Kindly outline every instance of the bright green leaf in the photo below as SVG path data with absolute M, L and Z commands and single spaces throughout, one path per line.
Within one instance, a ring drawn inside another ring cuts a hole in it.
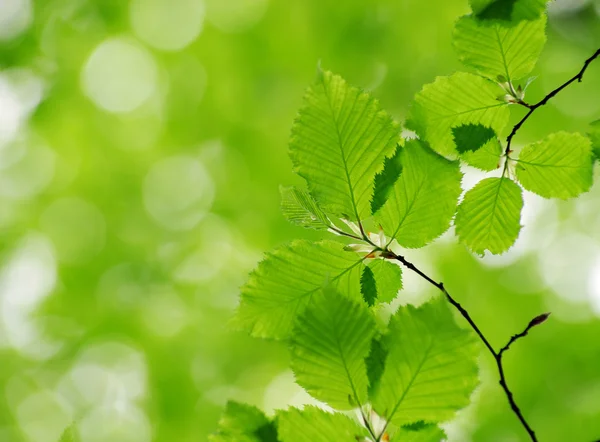
M 233 401 L 229 401 L 226 406 L 225 410 L 219 421 L 217 432 L 209 436 L 209 442 L 278 442 L 276 426 L 264 414 L 264 413 L 255 407 Z
M 545 44 L 546 38 L 545 33 L 546 15 L 534 21 L 522 21 L 513 26 L 496 21 L 490 22 L 479 20 L 472 16 L 462 17 L 456 24 L 453 37 L 454 46 L 462 63 L 473 68 L 479 73 L 495 81 L 500 76 L 513 82 L 528 75 L 533 69 Z
M 364 301 L 370 306 L 374 305 L 377 299 L 377 289 L 375 279 L 373 272 L 370 267 L 366 266 L 363 268 L 363 272 L 361 276 L 361 290 L 363 297 Z
M 463 200 L 458 209 L 455 221 L 456 232 L 461 242 L 474 252 L 483 255 L 486 249 L 495 254 L 499 254 L 509 249 L 517 238 L 521 227 L 520 222 L 520 215 L 523 205 L 522 190 L 515 182 L 507 178 L 486 178 L 466 193 Z
M 385 159 L 383 170 L 375 176 L 375 185 L 373 198 L 371 202 L 371 209 L 373 214 L 379 210 L 387 200 L 392 189 L 395 183 L 401 174 L 402 166 L 400 159 L 400 155 L 402 150 L 402 146 L 398 145 L 393 156 Z
M 402 271 L 401 267 L 390 261 L 383 259 L 375 259 L 367 264 L 367 266 L 372 272 L 376 289 L 376 298 L 378 302 L 390 302 L 397 296 L 398 291 L 402 289 Z
M 445 156 L 457 156 L 457 151 L 452 132 L 452 128 L 467 124 L 480 124 L 490 128 L 499 134 L 508 122 L 509 114 L 508 104 L 496 100 L 502 89 L 496 84 L 477 75 L 461 72 L 448 77 L 439 77 L 432 83 L 425 85 L 421 91 L 416 95 L 410 113 L 408 124 L 420 137 L 428 142 L 434 150 Z
M 499 167 L 501 156 L 503 153 L 502 147 L 497 137 L 494 137 L 489 140 L 478 150 L 474 152 L 466 152 L 460 155 L 461 159 L 471 166 L 482 170 L 489 171 L 496 169 Z
M 320 73 L 317 81 L 308 91 L 304 100 L 304 106 L 301 110 L 292 130 L 290 145 L 290 153 L 296 172 L 306 179 L 310 192 L 326 212 L 353 220 L 367 218 L 370 214 L 370 205 L 373 194 L 373 182 L 376 174 L 382 170 L 385 158 L 392 155 L 399 140 L 399 126 L 380 108 L 378 103 L 366 93 L 349 85 L 340 77 L 326 71 Z
M 241 293 L 241 302 L 232 325 L 249 331 L 253 336 L 283 339 L 289 336 L 295 319 L 310 303 L 322 296 L 321 289 L 328 283 L 353 300 L 362 302 L 360 282 L 364 260 L 353 252 L 343 251 L 344 245 L 338 242 L 328 241 L 313 243 L 302 239 L 283 246 L 268 254 L 265 258 L 251 274 Z
M 298 384 L 304 388 L 315 398 L 337 409 L 352 409 L 366 402 L 368 383 L 365 360 L 369 353 L 372 338 L 376 330 L 375 321 L 364 304 L 355 303 L 328 287 L 297 320 L 292 336 L 291 366 Z
M 590 139 L 577 133 L 558 132 L 550 135 L 542 141 L 525 146 L 519 155 L 516 166 L 516 176 L 524 188 L 546 198 L 556 198 L 567 199 L 578 195 L 589 190 L 592 184 L 593 176 L 592 148 Z
M 277 416 L 278 426 L 281 442 L 357 442 L 368 435 L 367 430 L 359 425 L 350 418 L 340 413 L 330 413 L 313 406 L 307 406 L 302 410 L 292 408 L 286 411 L 279 412 Z
M 456 325 L 444 299 L 439 298 L 416 309 L 411 306 L 401 307 L 391 319 L 386 344 L 389 351 L 383 374 L 375 391 L 372 401 L 375 410 L 395 425 L 402 425 L 422 421 L 434 423 L 451 419 L 457 410 L 468 405 L 470 396 L 478 382 L 477 367 L 477 357 L 478 351 L 473 333 L 460 328 Z
M 512 21 L 516 23 L 522 20 L 535 20 L 544 12 L 546 4 L 549 0 L 469 0 L 474 13 L 481 19 Z
M 405 427 L 401 428 L 390 437 L 390 442 L 440 442 L 447 439 L 445 433 L 438 427 L 436 425 L 419 422 L 417 425 L 413 425 L 409 427 Z
M 298 189 L 294 187 L 286 187 L 280 186 L 281 200 L 281 209 L 285 218 L 293 224 L 316 229 L 328 229 L 332 224 L 327 216 L 312 197 L 306 190 Z
M 399 244 L 405 247 L 414 248 L 422 247 L 446 231 L 455 212 L 458 199 L 461 192 L 460 184 L 462 175 L 460 171 L 458 162 L 449 161 L 434 152 L 421 142 L 417 140 L 412 140 L 407 142 L 401 153 L 402 172 L 391 193 L 388 200 L 376 215 L 379 222 L 388 236 L 396 238 Z

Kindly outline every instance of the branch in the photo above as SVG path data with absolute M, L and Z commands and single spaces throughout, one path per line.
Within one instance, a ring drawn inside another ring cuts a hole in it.
M 600 56 L 600 49 L 598 49 L 592 56 L 585 61 L 583 66 L 577 74 L 549 93 L 541 100 L 535 104 L 531 105 L 526 105 L 529 109 L 525 116 L 515 125 L 506 139 L 507 143 L 504 155 L 508 160 L 508 156 L 511 152 L 511 143 L 517 132 L 521 127 L 537 109 L 547 104 L 549 100 L 555 96 L 561 91 L 571 84 L 576 81 L 581 82 L 584 74 L 593 60 Z M 506 162 L 505 166 L 504 170 L 506 170 Z
M 537 442 L 538 440 L 533 430 L 526 420 L 514 399 L 513 394 L 508 386 L 505 375 L 502 359 L 504 352 L 508 350 L 511 344 L 520 338 L 526 336 L 531 328 L 544 322 L 548 318 L 549 313 L 542 314 L 531 320 L 524 331 L 511 337 L 508 343 L 498 351 L 495 351 L 491 344 L 463 306 L 451 296 L 444 286 L 443 282 L 437 282 L 430 277 L 402 256 L 387 250 L 383 256 L 388 259 L 393 259 L 398 261 L 407 268 L 414 272 L 441 291 L 442 291 L 447 299 L 459 312 L 468 323 L 478 336 L 495 360 L 500 378 L 499 382 L 504 391 L 513 412 L 517 417 L 524 428 L 527 432 L 532 442 Z

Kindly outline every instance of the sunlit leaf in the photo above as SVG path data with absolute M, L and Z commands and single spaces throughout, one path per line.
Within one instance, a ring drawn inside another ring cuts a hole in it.
M 481 124 L 466 124 L 458 126 L 452 128 L 452 132 L 457 151 L 462 154 L 466 152 L 474 152 L 482 148 L 485 144 L 496 136 L 495 132 L 492 129 Z
M 264 413 L 255 407 L 233 401 L 229 401 L 226 406 L 225 410 L 219 421 L 217 431 L 209 436 L 209 442 L 278 442 L 277 431 L 274 423 L 267 418 Z
M 461 192 L 460 184 L 462 175 L 459 169 L 458 162 L 449 161 L 434 152 L 421 142 L 417 140 L 412 140 L 407 142 L 401 153 L 402 173 L 393 188 L 388 200 L 377 214 L 377 219 L 388 236 L 396 238 L 399 244 L 405 247 L 417 248 L 423 246 L 446 231 L 455 212 L 458 199 Z
M 499 254 L 509 249 L 517 238 L 521 227 L 520 222 L 520 215 L 523 204 L 522 189 L 513 181 L 507 178 L 485 178 L 465 194 L 464 199 L 458 208 L 455 221 L 456 232 L 461 242 L 475 253 L 482 254 L 487 250 L 494 254 Z
M 481 19 L 496 20 L 500 20 L 518 22 L 522 20 L 536 20 L 544 11 L 548 0 L 469 0 L 474 13 Z
M 314 397 L 337 409 L 351 409 L 366 402 L 368 383 L 365 360 L 369 353 L 372 338 L 375 332 L 375 322 L 366 306 L 354 302 L 327 287 L 322 295 L 313 302 L 297 320 L 292 336 L 292 358 L 291 365 L 298 384 L 303 387 Z
M 331 225 L 331 221 L 306 190 L 298 189 L 294 187 L 286 187 L 280 186 L 281 200 L 281 209 L 285 218 L 293 224 L 316 229 L 328 229 Z
M 401 174 L 402 166 L 400 159 L 402 148 L 399 144 L 393 156 L 385 159 L 384 168 L 381 172 L 376 175 L 375 180 L 375 185 L 373 197 L 371 204 L 372 213 L 376 213 L 388 199 L 391 190 Z
M 433 423 L 449 420 L 458 409 L 465 407 L 469 402 L 469 398 L 478 382 L 477 367 L 477 358 L 478 350 L 473 333 L 460 328 L 456 325 L 444 299 L 439 298 L 424 305 L 417 309 L 411 306 L 401 307 L 391 319 L 386 344 L 389 351 L 383 373 L 372 398 L 374 409 L 397 426 L 422 421 Z
M 376 292 L 376 298 L 378 302 L 391 302 L 402 288 L 402 271 L 401 267 L 390 261 L 382 259 L 375 259 L 367 264 L 367 266 L 372 272 L 375 284 Z
M 477 72 L 495 81 L 500 77 L 504 77 L 505 81 L 514 81 L 526 76 L 532 71 L 546 42 L 545 31 L 546 18 L 544 14 L 541 18 L 533 21 L 522 21 L 517 24 L 513 25 L 495 21 L 491 22 L 482 21 L 472 16 L 462 17 L 457 23 L 454 30 L 453 43 L 461 62 L 467 66 L 474 68 Z
M 447 439 L 445 433 L 438 427 L 436 425 L 419 422 L 418 424 L 401 428 L 390 437 L 390 442 L 440 442 Z
M 550 135 L 542 141 L 525 146 L 520 153 L 516 166 L 516 176 L 524 188 L 547 198 L 554 198 L 569 199 L 589 190 L 592 184 L 593 176 L 592 148 L 590 139 L 577 133 L 558 132 Z
M 349 85 L 340 77 L 327 71 L 320 72 L 316 82 L 305 95 L 304 104 L 294 125 L 290 145 L 290 153 L 296 172 L 306 179 L 311 193 L 326 212 L 353 220 L 365 218 L 370 215 L 370 205 L 373 194 L 373 181 L 376 174 L 382 170 L 385 158 L 392 155 L 399 140 L 399 126 L 380 108 L 378 103 L 366 93 Z
M 467 124 L 478 124 L 491 128 L 495 133 L 500 134 L 508 121 L 509 113 L 508 105 L 496 99 L 503 90 L 496 84 L 477 75 L 461 72 L 448 77 L 439 77 L 432 83 L 426 85 L 415 97 L 407 124 L 423 139 L 427 141 L 435 151 L 447 156 L 457 156 L 457 150 L 453 136 L 452 129 Z
M 349 417 L 339 413 L 330 413 L 313 406 L 307 406 L 302 410 L 292 408 L 286 411 L 282 411 L 277 414 L 278 428 L 281 442 L 357 442 L 368 435 L 367 430 L 359 425 Z
M 333 241 L 323 241 L 316 244 L 300 239 L 268 253 L 265 258 L 251 274 L 246 284 L 242 289 L 240 305 L 232 324 L 248 331 L 255 336 L 281 339 L 289 337 L 296 316 L 302 313 L 307 306 L 322 296 L 322 288 L 328 284 L 337 288 L 343 295 L 362 303 L 360 280 L 362 273 L 363 259 L 353 252 L 344 251 L 344 245 Z

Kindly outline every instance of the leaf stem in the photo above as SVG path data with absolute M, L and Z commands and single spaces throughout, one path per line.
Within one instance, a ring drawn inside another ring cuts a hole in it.
M 502 358 L 504 354 L 516 340 L 527 335 L 531 328 L 544 322 L 548 318 L 549 313 L 542 314 L 531 320 L 524 331 L 512 336 L 506 345 L 496 352 L 493 347 L 467 311 L 458 301 L 454 299 L 446 289 L 443 282 L 437 282 L 402 256 L 388 250 L 384 253 L 384 258 L 397 260 L 408 269 L 414 272 L 441 291 L 453 307 L 455 307 L 476 333 L 494 359 L 496 363 L 500 379 L 499 383 L 503 389 L 513 413 L 516 415 L 524 429 L 526 430 L 532 442 L 538 441 L 534 431 L 523 415 L 521 410 L 514 400 L 513 394 L 508 385 L 505 376 Z

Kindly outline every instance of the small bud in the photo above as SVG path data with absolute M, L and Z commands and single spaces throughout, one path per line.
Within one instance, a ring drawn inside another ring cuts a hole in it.
M 547 320 L 551 313 L 547 312 L 549 313 L 543 313 L 531 320 L 528 326 L 528 328 L 530 328 L 538 325 L 541 324 Z

